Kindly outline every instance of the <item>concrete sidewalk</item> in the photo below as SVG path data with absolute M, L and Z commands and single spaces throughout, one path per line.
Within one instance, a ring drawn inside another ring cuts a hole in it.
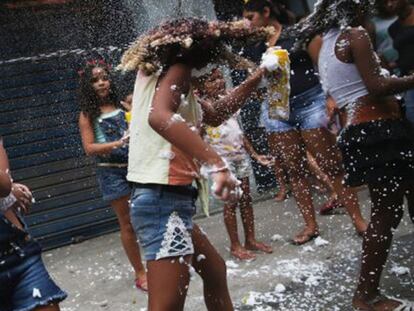
M 256 261 L 248 263 L 235 261 L 229 257 L 227 235 L 224 228 L 222 216 L 218 214 L 198 222 L 227 262 L 229 284 L 233 300 L 239 310 L 269 310 L 310 311 L 351 310 L 350 303 L 358 271 L 361 240 L 354 232 L 348 216 L 342 213 L 331 216 L 318 217 L 323 238 L 300 247 L 291 245 L 289 241 L 293 234 L 301 229 L 302 221 L 293 198 L 285 202 L 276 204 L 271 199 L 255 203 L 256 230 L 259 238 L 272 244 L 275 252 L 271 255 L 259 255 Z M 62 305 L 62 311 L 81 310 L 79 311 L 114 310 L 119 311 L 146 310 L 146 295 L 134 288 L 132 270 L 122 249 L 118 232 L 78 244 L 45 253 L 44 258 L 50 272 L 59 285 L 69 293 L 69 297 Z M 414 226 L 406 215 L 397 232 L 390 260 L 382 282 L 385 293 L 414 300 Z M 191 283 L 185 309 L 191 311 L 206 310 L 203 302 L 201 281 L 199 276 Z M 360 202 L 366 216 L 369 212 L 369 202 L 364 190 L 360 195 Z M 315 203 L 318 207 L 323 202 L 323 197 L 315 197 Z

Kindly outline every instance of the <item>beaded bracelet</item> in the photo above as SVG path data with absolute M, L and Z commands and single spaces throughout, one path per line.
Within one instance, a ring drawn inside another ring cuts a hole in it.
M 4 214 L 17 200 L 15 196 L 11 193 L 6 197 L 2 198 L 0 198 L 0 213 L 2 213 Z

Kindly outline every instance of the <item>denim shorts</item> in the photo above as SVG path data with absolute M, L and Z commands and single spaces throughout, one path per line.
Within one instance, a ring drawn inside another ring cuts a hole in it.
M 285 132 L 296 129 L 301 130 L 307 130 L 327 127 L 328 122 L 328 118 L 326 110 L 326 97 L 323 92 L 322 88 L 319 85 L 294 97 L 290 98 L 290 112 L 289 119 L 285 121 L 283 120 L 269 119 L 269 110 L 268 102 L 264 102 L 262 106 L 261 117 L 261 122 L 268 133 L 276 133 Z
M 404 97 L 405 101 L 405 111 L 406 117 L 410 122 L 414 124 L 414 89 L 413 89 L 406 92 Z
M 96 172 L 97 177 L 100 188 L 102 195 L 104 201 L 110 202 L 125 196 L 130 195 L 131 191 L 130 185 L 126 177 L 127 175 L 127 167 L 123 168 L 113 167 L 99 167 L 98 165 Z
M 40 254 L 36 254 L 28 257 L 17 265 L 10 268 L 0 273 L 0 311 L 26 311 L 33 310 L 38 307 L 60 302 L 66 298 L 67 294 L 60 289 L 51 278 L 44 265 Z
M 132 224 L 144 253 L 145 260 L 156 260 L 171 257 L 178 257 L 193 254 L 194 250 L 191 235 L 193 224 L 192 218 L 196 212 L 195 201 L 196 200 L 195 189 L 191 186 L 179 186 L 147 185 L 134 184 L 131 197 L 130 214 Z M 169 191 L 167 187 L 178 187 L 184 191 L 188 190 L 188 194 Z

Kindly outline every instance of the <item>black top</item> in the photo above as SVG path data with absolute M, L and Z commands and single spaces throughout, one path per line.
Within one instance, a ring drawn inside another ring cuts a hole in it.
M 414 70 L 414 63 L 413 59 L 414 51 L 414 26 L 406 26 L 401 24 L 399 20 L 397 20 L 391 25 L 389 29 L 389 33 L 393 39 L 394 48 L 398 51 L 399 55 L 397 62 L 399 68 L 404 75 L 408 74 Z
M 295 41 L 294 39 L 280 39 L 276 44 L 290 53 L 291 69 L 291 78 L 290 76 L 291 91 L 290 96 L 292 97 L 302 93 L 320 84 L 319 79 L 315 71 L 313 63 L 309 55 L 305 50 L 293 51 L 293 48 Z M 262 42 L 253 46 L 246 48 L 243 54 L 245 57 L 250 59 L 256 63 L 260 63 L 262 55 L 267 49 L 265 42 Z

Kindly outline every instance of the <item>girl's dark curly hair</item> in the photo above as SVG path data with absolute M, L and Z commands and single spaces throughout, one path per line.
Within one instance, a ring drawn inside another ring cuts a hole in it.
M 139 37 L 123 55 L 119 68 L 125 71 L 132 70 L 142 70 L 145 74 L 150 75 L 155 73 L 160 70 L 165 70 L 170 65 L 178 60 L 191 61 L 195 60 L 202 64 L 208 62 L 213 62 L 222 58 L 222 54 L 225 50 L 225 43 L 229 40 L 233 40 L 246 43 L 251 42 L 256 42 L 264 39 L 275 31 L 272 27 L 252 29 L 242 21 L 232 22 L 209 22 L 195 18 L 182 18 L 176 20 L 168 21 Z M 208 48 L 204 47 L 206 43 L 210 44 Z
M 108 102 L 112 103 L 117 107 L 121 108 L 116 88 L 114 84 L 109 66 L 102 62 L 95 62 L 89 63 L 79 72 L 80 77 L 79 82 L 78 99 L 81 112 L 85 113 L 88 117 L 92 124 L 98 118 L 101 113 L 100 108 L 101 104 L 102 104 L 95 91 L 93 88 L 92 83 L 93 76 L 92 71 L 95 68 L 101 68 L 106 71 L 109 77 L 110 85 L 109 95 Z
M 282 35 L 282 37 L 297 37 L 296 48 L 301 48 L 316 36 L 322 34 L 331 28 L 336 27 L 342 28 L 359 26 L 361 15 L 361 13 L 365 14 L 373 10 L 375 6 L 375 0 L 320 0 L 315 4 L 315 8 L 312 14 L 295 25 L 287 29 Z
M 292 18 L 289 14 L 286 8 L 286 5 L 280 1 L 270 0 L 248 0 L 244 6 L 244 10 L 247 11 L 263 13 L 265 8 L 269 8 L 270 12 L 270 17 L 276 20 L 282 24 L 287 25 L 293 23 Z

